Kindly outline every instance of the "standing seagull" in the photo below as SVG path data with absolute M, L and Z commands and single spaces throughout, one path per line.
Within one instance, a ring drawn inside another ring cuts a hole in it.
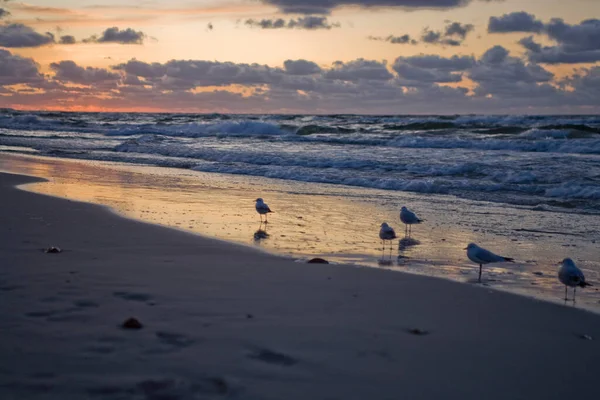
M 482 266 L 484 264 L 494 263 L 499 262 L 514 262 L 514 259 L 497 255 L 485 249 L 480 247 L 474 243 L 470 243 L 464 250 L 467 250 L 467 255 L 470 260 L 480 265 L 478 282 L 481 282 Z
M 411 233 L 412 229 L 412 224 L 419 224 L 423 222 L 423 220 L 417 217 L 417 215 L 406 207 L 402 206 L 400 214 L 400 219 L 405 225 L 405 235 L 409 235 Z M 410 226 L 410 230 L 409 232 L 409 228 Z
M 568 301 L 567 287 L 573 287 L 573 302 L 575 302 L 576 288 L 577 286 L 584 288 L 587 286 L 591 286 L 590 284 L 585 282 L 585 278 L 582 272 L 570 258 L 565 258 L 561 264 L 562 264 L 558 272 L 558 277 L 561 283 L 565 284 L 565 301 Z
M 272 213 L 272 212 L 268 205 L 264 202 L 262 198 L 258 198 L 257 200 L 256 198 L 256 203 L 255 207 L 257 212 L 260 214 L 261 222 L 262 224 L 262 215 L 265 215 L 265 221 L 263 222 L 267 223 L 267 217 L 268 213 Z
M 390 241 L 390 256 L 391 258 L 391 254 L 393 245 L 392 240 L 397 238 L 397 237 L 393 228 L 389 226 L 386 222 L 385 222 L 381 224 L 379 235 L 379 236 L 382 241 L 383 245 L 383 254 L 385 251 L 385 241 L 388 240 Z

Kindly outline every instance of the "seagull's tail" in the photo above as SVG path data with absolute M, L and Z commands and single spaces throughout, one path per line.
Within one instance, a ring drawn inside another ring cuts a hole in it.
M 585 282 L 582 282 L 578 285 L 583 288 L 584 288 L 588 286 L 593 286 L 593 285 L 584 281 Z
M 513 258 L 503 257 L 504 259 L 504 261 L 509 262 L 510 262 L 514 263 L 515 261 Z

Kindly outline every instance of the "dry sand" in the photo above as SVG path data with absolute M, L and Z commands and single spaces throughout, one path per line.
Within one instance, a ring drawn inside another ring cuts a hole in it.
M 118 217 L 104 208 L 25 192 L 13 187 L 35 179 L 0 173 L 0 399 L 194 399 L 229 398 L 248 399 L 562 399 L 598 397 L 597 379 L 600 374 L 600 316 L 574 308 L 546 303 L 477 286 L 388 271 L 345 266 L 301 264 L 244 247 Z M 124 330 L 118 325 L 132 315 L 145 325 L 142 330 Z M 65 250 L 59 254 L 46 254 L 41 249 L 57 245 Z M 415 335 L 411 329 L 420 329 L 428 334 Z

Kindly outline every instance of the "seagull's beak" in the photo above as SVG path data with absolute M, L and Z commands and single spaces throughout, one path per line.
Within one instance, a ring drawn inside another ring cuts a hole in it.
M 468 247 L 467 247 L 462 250 L 468 250 Z

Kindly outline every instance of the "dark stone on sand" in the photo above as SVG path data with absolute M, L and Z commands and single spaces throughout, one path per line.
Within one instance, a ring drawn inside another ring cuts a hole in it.
M 61 251 L 63 250 L 58 247 L 49 247 L 45 249 L 44 252 L 50 254 L 57 254 L 63 252 Z
M 423 336 L 429 334 L 429 332 L 428 331 L 417 328 L 412 328 L 414 329 L 409 329 L 409 331 L 408 332 L 414 335 Z
M 580 338 L 586 340 L 591 340 L 589 341 L 593 340 L 593 337 L 589 335 L 585 334 L 581 335 L 580 334 Z
M 314 258 L 310 260 L 306 263 L 313 264 L 328 264 L 330 263 L 326 260 L 321 258 Z
M 538 272 L 534 272 L 533 274 L 539 276 L 543 276 L 543 272 L 536 271 Z
M 143 326 L 140 321 L 134 318 L 130 318 L 126 320 L 122 325 L 123 328 L 126 329 L 138 330 L 142 328 Z
M 255 317 L 251 314 L 247 314 L 246 317 L 248 319 L 252 319 Z

